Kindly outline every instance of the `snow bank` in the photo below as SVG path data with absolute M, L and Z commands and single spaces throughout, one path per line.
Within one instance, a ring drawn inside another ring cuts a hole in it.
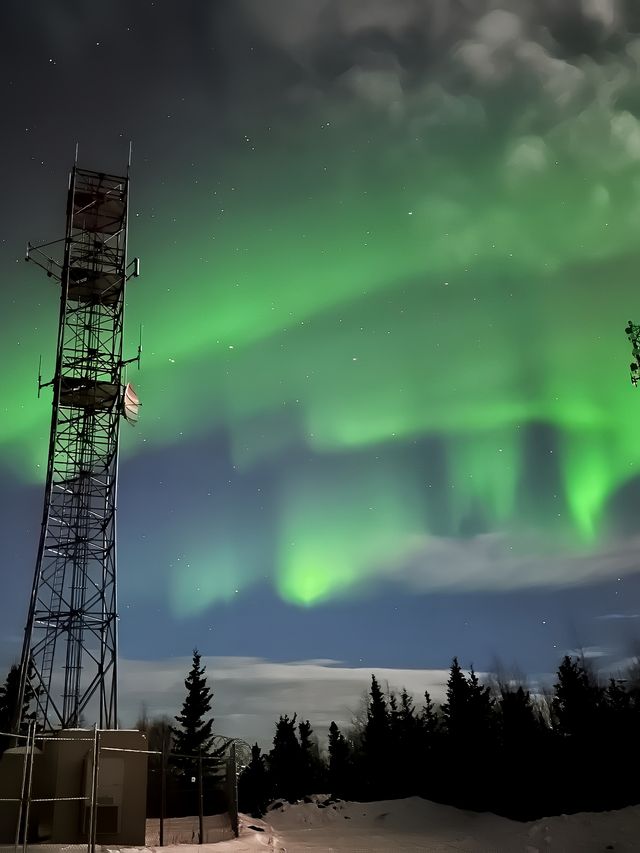
M 416 798 L 370 803 L 331 801 L 326 797 L 316 796 L 310 802 L 293 805 L 283 804 L 270 810 L 262 821 L 241 814 L 241 838 L 208 845 L 186 844 L 165 847 L 125 848 L 102 847 L 102 853 L 252 853 L 381 853 L 539 853 L 635 853 L 640 850 L 640 806 L 613 812 L 553 817 L 529 823 L 518 823 L 493 815 L 468 812 Z M 86 853 L 86 847 L 52 847 L 30 847 L 31 853 Z M 0 848 L 0 853 L 14 853 L 12 848 Z
M 293 805 L 285 804 L 268 812 L 266 819 L 286 853 L 301 853 L 313 850 L 340 853 L 440 853 L 453 850 L 467 853 L 592 853 L 611 850 L 617 853 L 629 853 L 640 850 L 640 806 L 615 812 L 554 817 L 529 823 L 519 823 L 493 815 L 465 811 L 416 798 L 368 803 L 327 802 L 327 798 L 313 798 L 315 802 Z

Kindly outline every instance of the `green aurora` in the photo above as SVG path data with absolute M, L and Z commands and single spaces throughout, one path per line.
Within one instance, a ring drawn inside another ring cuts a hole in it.
M 612 112 L 596 102 L 545 128 L 500 117 L 498 106 L 484 105 L 493 123 L 466 109 L 417 132 L 362 105 L 355 116 L 314 106 L 301 119 L 247 135 L 250 145 L 219 147 L 197 182 L 174 178 L 159 187 L 138 190 L 134 171 L 131 246 L 143 259 L 143 277 L 129 286 L 127 332 L 129 350 L 134 351 L 139 323 L 145 326 L 141 374 L 131 376 L 144 402 L 138 430 L 123 430 L 124 457 L 177 446 L 217 432 L 227 435 L 237 470 L 248 472 L 266 464 L 281 472 L 274 500 L 276 568 L 273 583 L 283 599 L 306 606 L 345 595 L 379 573 L 417 536 L 463 536 L 473 518 L 472 531 L 539 531 L 581 549 L 598 547 L 607 536 L 607 505 L 637 474 L 640 455 L 635 400 L 626 374 L 629 358 L 623 327 L 638 305 L 635 282 L 640 193 L 637 164 L 624 133 L 608 131 Z M 13 369 L 6 377 L 0 435 L 1 460 L 27 481 L 43 482 L 49 407 L 32 392 L 38 350 L 51 367 L 57 307 L 55 287 L 19 269 L 20 288 L 39 295 L 37 308 L 16 302 L 10 322 L 19 332 L 0 341 L 0 355 Z M 194 549 L 184 531 L 185 568 L 171 576 L 176 609 L 181 616 L 229 598 L 263 576 L 257 548 L 247 548 L 240 525 L 213 520 Z M 549 430 L 554 439 L 533 454 L 530 443 L 537 429 Z M 530 481 L 542 452 L 549 476 Z M 62 231 L 64 183 L 61 179 L 60 214 L 48 237 Z

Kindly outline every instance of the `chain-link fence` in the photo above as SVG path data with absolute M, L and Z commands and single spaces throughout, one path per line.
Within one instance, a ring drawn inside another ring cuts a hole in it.
M 237 764 L 235 756 L 235 748 L 232 742 L 228 755 L 213 756 L 189 756 L 166 750 L 150 755 L 148 772 L 146 845 L 151 846 L 214 843 L 238 836 L 237 788 Z
M 86 845 L 88 853 L 95 853 L 96 844 L 148 845 L 153 846 L 212 843 L 238 837 L 237 768 L 236 745 L 231 741 L 215 756 L 187 756 L 168 751 L 147 751 L 145 737 L 138 732 L 87 730 L 70 730 L 43 737 L 32 724 L 27 735 L 0 734 L 15 745 L 5 750 L 0 763 L 0 852 L 38 846 L 45 850 L 48 844 Z

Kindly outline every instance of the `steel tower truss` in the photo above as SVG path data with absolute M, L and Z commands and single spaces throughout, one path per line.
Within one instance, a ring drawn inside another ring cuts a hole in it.
M 117 594 L 116 571 L 116 500 L 119 427 L 121 415 L 126 415 L 122 357 L 125 284 L 132 275 L 138 275 L 138 262 L 127 265 L 128 178 L 80 169 L 75 165 L 71 173 L 68 194 L 66 232 L 62 264 L 47 255 L 49 244 L 29 248 L 26 255 L 62 284 L 55 373 L 52 380 L 39 386 L 54 389 L 46 486 L 41 534 L 23 646 L 18 716 L 28 687 L 35 695 L 39 721 L 45 729 L 77 727 L 90 704 L 100 728 L 117 728 Z

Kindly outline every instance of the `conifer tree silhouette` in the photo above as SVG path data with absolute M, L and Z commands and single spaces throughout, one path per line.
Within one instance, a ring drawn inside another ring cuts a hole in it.
M 301 788 L 303 794 L 317 793 L 324 788 L 326 780 L 325 763 L 321 760 L 317 743 L 313 737 L 313 730 L 309 721 L 300 721 L 298 726 L 301 754 Z
M 420 724 L 424 739 L 429 746 L 433 746 L 435 738 L 439 729 L 439 719 L 430 695 L 429 691 L 425 691 L 424 696 L 424 704 L 420 713 Z
M 558 679 L 554 687 L 555 691 L 552 708 L 557 730 L 562 736 L 585 737 L 589 732 L 593 733 L 602 699 L 602 692 L 592 680 L 583 662 L 578 659 L 574 660 L 569 656 L 564 656 L 557 673 Z
M 421 743 L 420 732 L 420 724 L 415 712 L 413 700 L 404 687 L 400 695 L 400 702 L 391 721 L 393 741 L 393 769 L 396 776 L 397 796 L 408 796 L 417 792 L 418 778 L 423 769 L 417 760 L 420 750 Z
M 292 719 L 288 715 L 280 716 L 276 729 L 273 741 L 273 747 L 269 755 L 269 768 L 275 796 L 294 802 L 303 795 L 302 784 L 302 767 L 303 763 L 302 750 L 296 734 L 296 722 L 297 716 L 295 713 Z
M 367 718 L 363 732 L 362 755 L 365 772 L 369 788 L 369 796 L 374 799 L 382 798 L 392 784 L 391 780 L 392 764 L 391 758 L 392 752 L 390 717 L 385 698 L 376 677 L 372 675 L 371 686 L 369 694 L 370 698 L 367 711 Z
M 470 692 L 468 683 L 456 657 L 454 657 L 451 664 L 446 693 L 446 701 L 442 706 L 443 721 L 449 737 L 454 738 L 459 736 L 463 737 L 466 733 L 469 713 L 469 704 Z
M 265 759 L 257 742 L 251 749 L 251 759 L 249 763 L 243 770 L 238 780 L 239 810 L 259 819 L 265 813 L 270 797 L 270 782 L 265 763 Z
M 19 715 L 21 719 L 21 724 L 19 734 L 26 734 L 29 724 L 37 719 L 37 715 L 33 706 L 35 694 L 28 679 L 25 691 L 21 716 L 17 712 L 17 705 L 19 700 L 20 678 L 20 667 L 14 663 L 10 668 L 4 683 L 0 688 L 0 732 L 8 733 L 12 732 L 12 728 Z M 0 734 L 0 754 L 12 744 L 11 738 Z M 30 674 L 34 674 L 33 663 L 30 663 Z M 21 739 L 20 744 L 25 743 Z
M 529 691 L 525 691 L 521 684 L 515 690 L 503 687 L 500 695 L 499 706 L 501 721 L 501 740 L 506 749 L 517 750 L 527 745 L 534 745 L 542 732 L 542 728 L 539 717 L 536 712 Z
M 467 734 L 479 744 L 488 748 L 492 746 L 491 740 L 495 732 L 495 723 L 494 704 L 490 686 L 481 684 L 472 665 L 467 681 L 468 687 L 468 717 L 467 721 L 468 729 Z
M 211 709 L 213 694 L 207 684 L 205 673 L 206 667 L 201 665 L 201 654 L 194 648 L 192 666 L 184 682 L 187 693 L 180 714 L 174 717 L 179 726 L 172 726 L 171 731 L 173 738 L 173 751 L 179 756 L 186 756 L 176 760 L 177 767 L 184 773 L 192 774 L 199 757 L 219 757 L 223 749 L 216 751 L 215 756 L 212 752 L 213 738 L 212 730 L 214 717 L 204 718 Z M 210 762 L 206 762 L 204 766 L 206 772 L 210 766 Z
M 329 728 L 328 748 L 329 756 L 328 778 L 330 789 L 330 793 L 334 796 L 346 798 L 349 794 L 351 782 L 351 752 L 349 744 L 336 723 L 332 721 Z
M 558 767 L 556 778 L 565 790 L 557 795 L 568 811 L 593 810 L 603 798 L 602 783 L 606 779 L 606 788 L 612 788 L 612 780 L 608 779 L 610 764 L 603 725 L 606 719 L 605 693 L 597 684 L 586 667 L 583 659 L 573 659 L 567 655 L 563 659 L 558 669 L 554 696 L 551 706 L 554 728 L 556 735 L 554 751 Z

